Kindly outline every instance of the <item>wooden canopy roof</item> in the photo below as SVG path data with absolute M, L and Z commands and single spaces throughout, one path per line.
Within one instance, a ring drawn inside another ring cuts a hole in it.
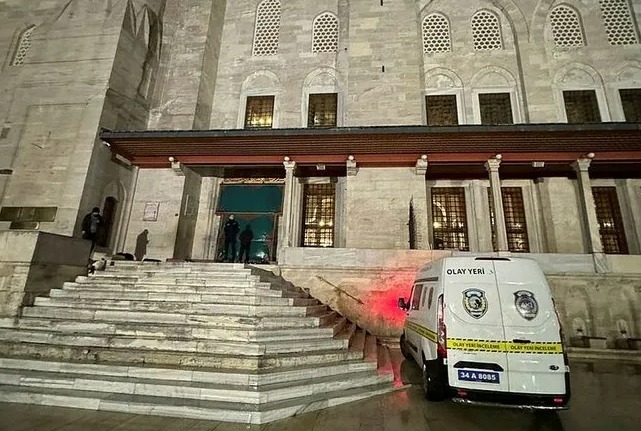
M 492 126 L 471 125 L 450 127 L 402 126 L 396 127 L 370 127 L 318 129 L 218 130 L 188 131 L 103 131 L 99 137 L 111 146 L 111 150 L 140 168 L 166 168 L 170 166 L 169 156 L 188 166 L 225 166 L 229 167 L 282 166 L 283 158 L 288 157 L 302 167 L 320 164 L 344 168 L 348 156 L 354 156 L 358 166 L 413 166 L 422 155 L 428 155 L 429 170 L 458 172 L 462 166 L 474 166 L 482 170 L 483 162 L 499 153 L 503 156 L 502 171 L 512 164 L 520 172 L 534 162 L 545 162 L 549 169 L 556 165 L 567 167 L 571 162 L 590 153 L 595 153 L 594 164 L 596 173 L 600 169 L 628 177 L 641 177 L 641 123 L 604 123 L 588 125 L 542 124 Z

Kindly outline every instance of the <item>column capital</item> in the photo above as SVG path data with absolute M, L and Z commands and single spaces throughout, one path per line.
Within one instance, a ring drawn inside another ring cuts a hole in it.
M 578 173 L 584 172 L 588 172 L 592 159 L 590 158 L 580 158 L 573 162 L 572 164 L 572 168 Z
M 179 161 L 177 161 L 172 156 L 170 159 L 171 168 L 177 176 L 183 176 L 185 175 L 181 164 Z M 171 160 L 172 159 L 174 159 L 175 160 Z
M 295 168 L 296 164 L 296 162 L 289 159 L 289 157 L 285 157 L 283 163 L 284 166 L 286 170 L 292 170 Z
M 488 159 L 485 163 L 485 167 L 488 172 L 498 172 L 501 163 L 501 159 L 492 158 Z
M 347 176 L 355 176 L 358 172 L 358 168 L 357 163 L 355 160 L 354 156 L 349 156 L 346 162 Z
M 421 158 L 417 159 L 415 166 L 415 174 L 424 176 L 426 173 L 428 166 L 428 159 L 426 155 L 423 155 Z

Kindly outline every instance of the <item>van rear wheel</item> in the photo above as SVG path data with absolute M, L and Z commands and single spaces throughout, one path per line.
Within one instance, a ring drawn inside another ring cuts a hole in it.
M 445 383 L 445 377 L 443 374 L 442 368 L 439 363 L 439 361 L 427 361 L 423 360 L 422 370 L 423 390 L 427 399 L 431 401 L 441 401 L 445 399 L 446 392 Z

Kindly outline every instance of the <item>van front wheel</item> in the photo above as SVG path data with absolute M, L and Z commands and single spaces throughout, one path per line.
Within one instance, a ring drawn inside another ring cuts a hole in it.
M 445 379 L 442 370 L 437 361 L 423 361 L 422 372 L 423 388 L 426 398 L 431 401 L 441 401 L 445 399 L 446 392 L 445 385 Z

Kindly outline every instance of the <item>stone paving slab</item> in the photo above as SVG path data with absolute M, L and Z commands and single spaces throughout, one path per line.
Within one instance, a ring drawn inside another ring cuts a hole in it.
M 480 431 L 571 431 L 595 430 L 638 431 L 641 418 L 641 369 L 622 369 L 619 364 L 596 362 L 589 367 L 572 363 L 573 398 L 569 410 L 558 413 L 542 414 L 506 409 L 457 405 L 450 402 L 430 403 L 424 400 L 419 386 L 420 372 L 414 364 L 405 361 L 401 365 L 404 382 L 414 384 L 410 389 L 390 394 L 309 413 L 259 426 L 187 419 L 132 415 L 128 414 L 13 404 L 0 404 L 0 431 L 309 431 L 449 431 L 453 430 Z

